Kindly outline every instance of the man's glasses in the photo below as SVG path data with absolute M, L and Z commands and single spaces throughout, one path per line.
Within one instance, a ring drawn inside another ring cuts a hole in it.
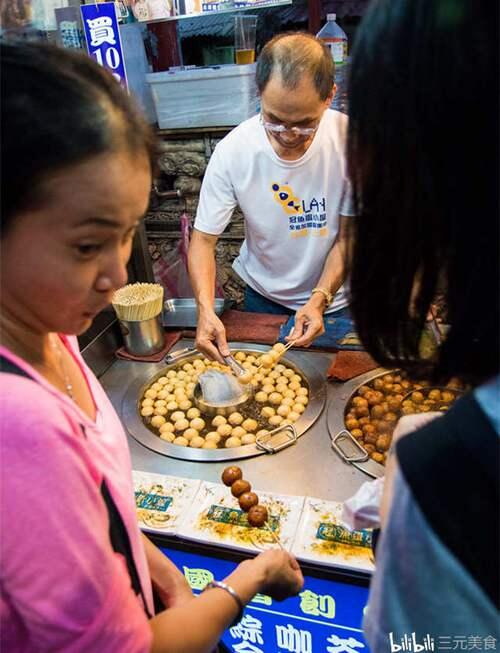
M 314 127 L 288 127 L 283 124 L 272 123 L 264 120 L 262 113 L 260 115 L 260 121 L 266 131 L 268 131 L 274 134 L 281 134 L 286 132 L 290 132 L 297 136 L 309 137 L 315 134 L 319 127 L 319 123 Z

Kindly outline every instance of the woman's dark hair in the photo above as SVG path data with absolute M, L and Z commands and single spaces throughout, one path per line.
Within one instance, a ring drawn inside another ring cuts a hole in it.
M 286 88 L 295 89 L 305 74 L 310 76 L 321 100 L 326 100 L 332 90 L 335 78 L 335 66 L 329 49 L 322 41 L 305 32 L 290 32 L 277 35 L 266 44 L 257 61 L 256 79 L 259 92 L 263 92 L 273 74 L 279 74 L 283 84 Z
M 416 370 L 422 331 L 431 302 L 442 291 L 451 328 L 445 342 L 425 371 L 444 378 L 454 374 L 477 382 L 499 372 L 499 135 L 498 2 L 403 0 L 376 0 L 360 25 L 353 53 L 349 106 L 348 163 L 358 215 L 353 231 L 353 248 L 349 258 L 352 293 L 352 310 L 362 342 L 375 359 L 383 365 Z
M 90 157 L 124 148 L 134 153 L 142 151 L 149 157 L 153 168 L 155 148 L 153 133 L 125 91 L 106 69 L 100 66 L 87 55 L 49 45 L 21 42 L 23 43 L 0 43 L 1 87 L 1 190 L 2 232 L 6 231 L 15 214 L 40 202 L 43 181 L 49 174 L 66 167 L 80 163 Z

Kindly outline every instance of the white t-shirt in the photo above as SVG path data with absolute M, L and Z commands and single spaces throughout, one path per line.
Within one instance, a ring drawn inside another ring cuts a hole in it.
M 333 110 L 326 110 L 314 139 L 302 158 L 294 161 L 283 160 L 275 152 L 257 115 L 239 125 L 217 145 L 209 162 L 203 181 L 195 224 L 197 231 L 219 236 L 230 221 L 234 208 L 239 205 L 245 217 L 246 238 L 233 265 L 234 269 L 249 286 L 267 298 L 295 311 L 307 302 L 322 273 L 325 261 L 335 241 L 339 226 L 339 215 L 354 215 L 348 185 L 344 152 L 347 123 L 346 115 Z M 328 312 L 342 308 L 348 304 L 346 283 L 338 291 Z

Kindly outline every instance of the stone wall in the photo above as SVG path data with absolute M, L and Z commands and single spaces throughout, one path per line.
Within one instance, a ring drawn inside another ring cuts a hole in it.
M 167 259 L 173 256 L 178 246 L 180 237 L 180 217 L 185 212 L 190 216 L 192 225 L 196 212 L 202 179 L 209 159 L 217 143 L 229 130 L 209 127 L 205 130 L 159 130 L 160 148 L 156 178 L 156 191 L 152 193 L 150 208 L 145 221 L 149 249 L 153 262 L 162 256 Z M 243 300 L 243 283 L 233 271 L 231 265 L 238 252 L 244 237 L 244 226 L 241 211 L 237 208 L 230 223 L 218 242 L 216 252 L 218 279 L 224 290 L 225 298 L 234 301 L 240 308 Z M 176 190 L 181 196 L 176 196 Z

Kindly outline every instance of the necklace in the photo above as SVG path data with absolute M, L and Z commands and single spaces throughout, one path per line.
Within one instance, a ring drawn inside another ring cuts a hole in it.
M 59 361 L 59 366 L 62 373 L 62 377 L 65 385 L 67 395 L 74 401 L 73 387 L 66 369 L 63 358 L 63 353 L 59 344 L 57 335 L 53 335 L 55 336 L 51 336 L 50 342 L 52 347 L 57 354 Z

